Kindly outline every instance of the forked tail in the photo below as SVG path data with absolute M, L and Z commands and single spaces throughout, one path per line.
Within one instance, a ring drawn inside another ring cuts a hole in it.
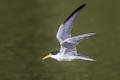
M 97 61 L 94 59 L 90 58 L 90 57 L 79 54 L 78 53 L 78 58 L 77 59 L 85 60 L 92 61 Z

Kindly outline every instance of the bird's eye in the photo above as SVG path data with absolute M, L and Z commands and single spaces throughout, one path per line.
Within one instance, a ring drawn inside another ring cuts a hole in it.
M 55 54 L 59 53 L 59 51 L 55 51 L 50 53 L 52 55 L 57 55 Z

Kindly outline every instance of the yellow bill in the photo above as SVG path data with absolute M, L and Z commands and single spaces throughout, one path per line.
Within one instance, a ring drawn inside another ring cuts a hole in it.
M 51 57 L 51 55 L 49 55 L 42 58 L 44 60 Z

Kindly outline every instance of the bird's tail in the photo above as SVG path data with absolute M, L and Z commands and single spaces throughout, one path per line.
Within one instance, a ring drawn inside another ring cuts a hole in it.
M 90 57 L 79 54 L 78 53 L 78 58 L 76 59 L 79 59 L 91 61 L 97 61 L 94 59 L 90 58 Z

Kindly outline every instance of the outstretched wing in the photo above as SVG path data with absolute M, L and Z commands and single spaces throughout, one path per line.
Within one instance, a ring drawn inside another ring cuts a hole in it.
M 75 46 L 79 44 L 81 40 L 83 40 L 88 37 L 95 35 L 97 33 L 86 33 L 88 34 L 84 34 L 77 36 L 69 38 L 63 41 L 62 46 L 63 46 L 67 48 L 71 47 L 72 48 L 73 47 L 77 47 Z
M 96 34 L 97 33 L 86 33 L 88 34 L 84 34 L 77 36 L 66 39 L 62 42 L 60 52 L 65 55 L 77 55 L 77 51 L 76 47 L 80 42 L 80 41 L 85 39 L 86 38 L 87 38 Z
M 62 23 L 57 33 L 57 39 L 58 39 L 60 43 L 66 39 L 71 37 L 71 35 L 72 25 L 76 17 L 80 11 L 82 9 L 83 9 L 86 4 L 83 4 L 83 5 L 79 7 L 66 19 L 63 24 Z

